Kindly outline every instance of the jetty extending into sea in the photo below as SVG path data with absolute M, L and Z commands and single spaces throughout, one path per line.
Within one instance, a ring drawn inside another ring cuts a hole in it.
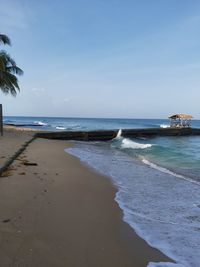
M 67 140 L 90 141 L 108 141 L 114 138 L 116 138 L 119 131 L 119 129 L 115 129 L 117 130 L 106 130 L 84 131 L 71 131 L 49 132 L 40 132 L 36 133 L 36 137 L 42 138 L 53 139 Z M 170 127 L 168 128 L 156 128 L 134 129 L 121 129 L 121 136 L 126 137 L 144 137 L 149 138 L 147 137 L 162 136 L 181 136 L 200 135 L 200 128 L 189 128 L 191 127 L 175 128 Z

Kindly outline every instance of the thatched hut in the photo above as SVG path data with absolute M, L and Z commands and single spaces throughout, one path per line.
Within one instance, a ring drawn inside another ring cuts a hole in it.
M 193 117 L 191 115 L 187 114 L 175 114 L 173 115 L 172 115 L 169 117 L 170 121 L 170 127 L 190 127 L 191 125 L 191 120 Z

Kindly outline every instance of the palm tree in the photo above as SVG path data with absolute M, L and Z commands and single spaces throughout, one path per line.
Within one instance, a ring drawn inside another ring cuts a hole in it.
M 17 66 L 15 62 L 5 51 L 1 50 L 0 51 L 0 89 L 3 93 L 7 94 L 9 93 L 14 96 L 15 96 L 20 89 L 18 84 L 18 80 L 16 76 L 17 75 L 22 75 L 23 71 Z M 7 45 L 11 45 L 11 41 L 10 41 L 9 37 L 3 34 L 0 34 L 0 44 Z M 3 123 L 2 108 L 2 104 L 0 104 L 0 130 L 2 136 L 3 134 Z
M 22 75 L 23 73 L 23 71 L 17 66 L 15 62 L 5 51 L 1 50 L 0 51 L 0 89 L 3 93 L 7 94 L 9 93 L 14 96 L 15 96 L 20 89 L 18 84 L 18 80 L 16 76 L 17 75 Z M 10 40 L 6 35 L 2 34 L 0 34 L 0 45 L 1 43 L 4 44 L 11 45 L 11 41 Z

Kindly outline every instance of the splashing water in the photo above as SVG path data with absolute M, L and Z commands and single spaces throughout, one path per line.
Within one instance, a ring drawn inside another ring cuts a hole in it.
M 170 128 L 170 125 L 165 124 L 161 124 L 160 127 L 161 128 Z
M 117 139 L 121 138 L 122 130 L 123 129 L 119 129 L 119 130 L 116 137 Z

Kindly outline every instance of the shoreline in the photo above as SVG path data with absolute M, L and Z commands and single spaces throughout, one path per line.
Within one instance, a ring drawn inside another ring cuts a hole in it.
M 131 227 L 123 221 L 122 211 L 114 199 L 117 191 L 110 179 L 95 172 L 74 157 L 63 151 L 70 144 L 65 141 L 60 141 L 36 139 L 13 164 L 9 176 L 0 180 L 0 193 L 3 199 L 0 203 L 1 220 L 10 220 L 6 223 L 1 223 L 1 231 L 6 241 L 3 245 L 0 254 L 3 266 L 9 266 L 11 259 L 15 258 L 15 264 L 22 264 L 28 266 L 60 267 L 69 266 L 103 266 L 116 267 L 128 266 L 141 267 L 146 266 L 150 262 L 172 261 L 159 251 L 151 247 L 133 231 Z M 37 166 L 25 166 L 24 161 L 36 162 Z

